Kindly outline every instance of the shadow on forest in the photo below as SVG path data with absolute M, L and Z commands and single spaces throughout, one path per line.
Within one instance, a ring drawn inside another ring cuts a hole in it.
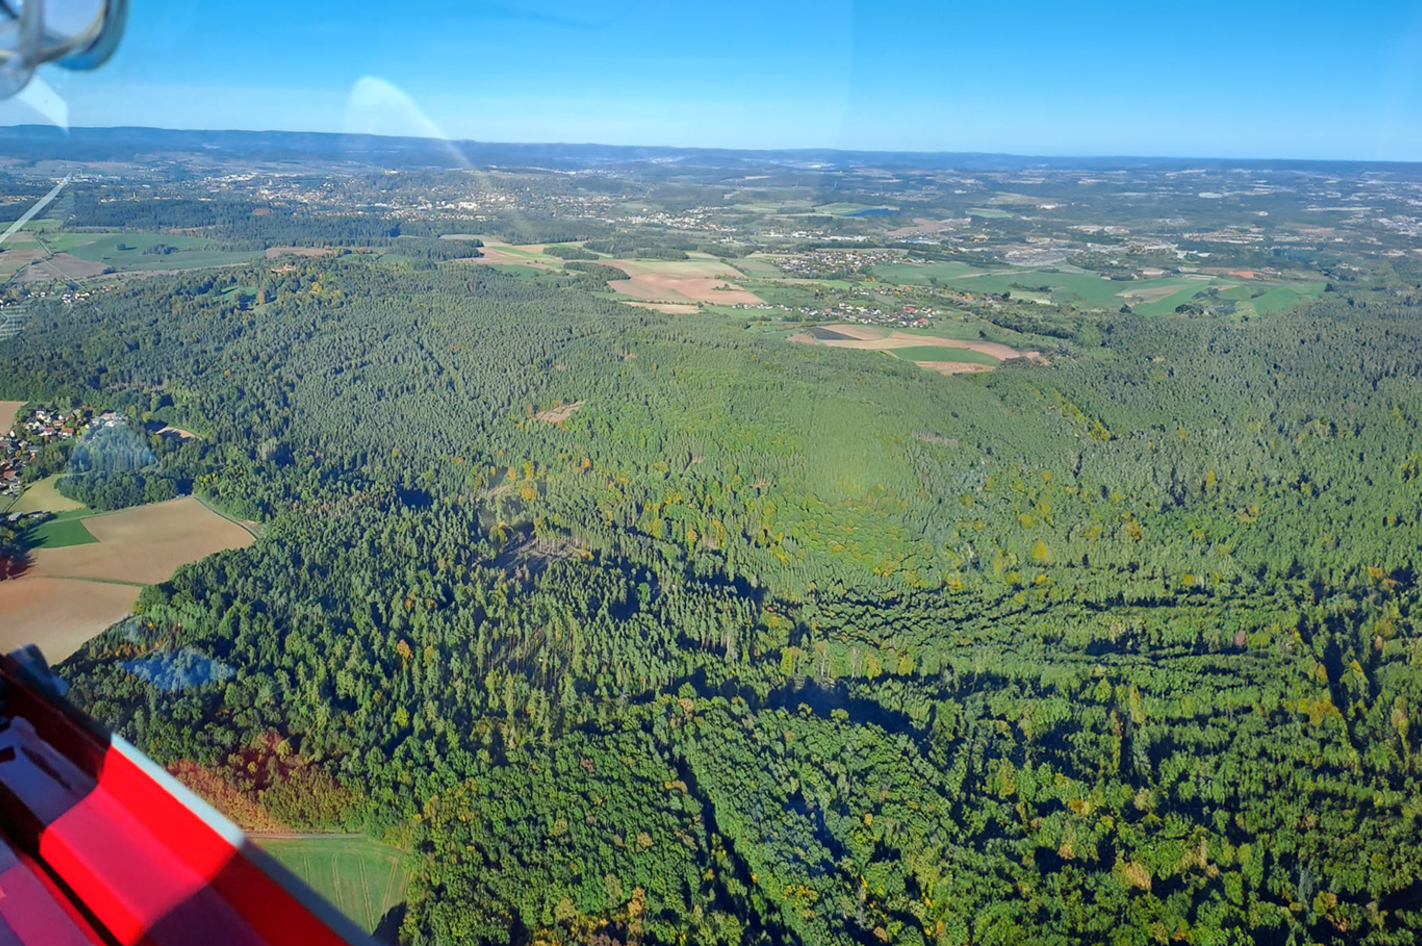
M 390 946 L 399 946 L 399 932 L 407 911 L 407 904 L 402 902 L 390 908 L 381 919 L 372 934 L 373 939 L 378 943 Z

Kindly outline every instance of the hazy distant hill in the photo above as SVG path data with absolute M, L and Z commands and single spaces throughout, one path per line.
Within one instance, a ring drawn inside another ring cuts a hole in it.
M 724 168 L 740 165 L 762 166 L 768 163 L 828 167 L 1031 169 L 1224 168 L 1265 168 L 1313 169 L 1332 174 L 1412 169 L 1414 165 L 1398 163 L 1281 161 L 1243 161 L 1236 159 L 1101 157 L 1050 157 L 964 152 L 883 152 L 819 149 L 786 151 L 710 149 L 553 143 L 536 144 L 479 142 L 329 133 L 177 130 L 138 127 L 78 128 L 65 132 L 47 125 L 0 126 L 0 146 L 6 154 L 29 161 L 68 159 L 81 161 L 128 160 L 155 152 L 220 152 L 227 156 L 267 161 L 318 160 L 385 167 L 452 167 L 466 165 L 572 169 L 612 164 L 668 164 Z

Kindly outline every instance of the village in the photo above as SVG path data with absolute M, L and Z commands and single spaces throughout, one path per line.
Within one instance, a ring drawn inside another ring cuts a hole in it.
M 63 409 L 52 406 L 30 408 L 17 417 L 11 429 L 0 438 L 0 499 L 17 497 L 24 489 L 24 470 L 47 444 L 71 440 L 89 430 L 126 425 L 127 421 L 122 413 L 114 411 L 99 412 L 96 408 L 86 407 Z M 7 518 L 12 522 L 18 520 L 21 514 L 12 512 Z

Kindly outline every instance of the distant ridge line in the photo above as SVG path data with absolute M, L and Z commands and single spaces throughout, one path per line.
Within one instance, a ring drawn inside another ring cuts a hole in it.
M 78 153 L 104 147 L 112 150 L 143 149 L 231 151 L 252 156 L 277 157 L 295 152 L 307 157 L 340 157 L 359 163 L 390 163 L 388 159 L 402 157 L 417 162 L 409 166 L 460 166 L 456 158 L 478 164 L 499 163 L 561 167 L 585 167 L 613 163 L 666 160 L 694 163 L 698 160 L 713 160 L 721 164 L 781 162 L 823 166 L 819 169 L 860 166 L 932 169 L 974 168 L 998 170 L 1128 170 L 1132 168 L 1252 168 L 1404 171 L 1415 173 L 1418 162 L 1111 155 L 1025 155 L 995 152 L 860 150 L 827 148 L 749 149 L 582 143 L 494 142 L 310 131 L 166 129 L 142 126 L 74 127 L 67 132 L 49 125 L 0 125 L 0 142 L 38 152 L 32 159 L 76 159 Z M 373 162 L 378 155 L 388 161 Z

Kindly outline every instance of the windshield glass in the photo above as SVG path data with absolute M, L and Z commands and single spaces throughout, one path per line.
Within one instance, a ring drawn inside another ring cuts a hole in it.
M 0 316 L 0 651 L 38 644 L 81 711 L 123 736 L 382 942 L 412 944 L 1408 943 L 1422 930 L 1417 603 L 1422 537 L 1422 165 L 1418 17 L 1403 5 L 1095 5 L 501 3 L 15 3 L 1 3 Z

